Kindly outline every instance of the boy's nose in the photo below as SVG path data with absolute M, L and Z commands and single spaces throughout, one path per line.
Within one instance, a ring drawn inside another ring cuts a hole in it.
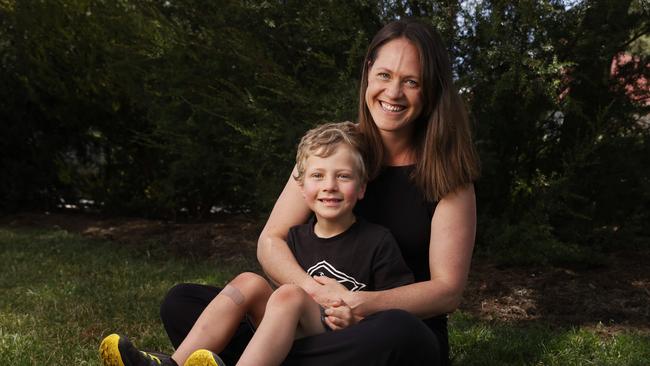
M 337 189 L 337 184 L 336 177 L 330 177 L 324 180 L 323 189 L 327 191 L 333 191 Z

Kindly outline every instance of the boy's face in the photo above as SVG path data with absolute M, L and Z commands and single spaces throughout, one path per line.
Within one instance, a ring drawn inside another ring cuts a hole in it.
M 307 204 L 316 215 L 319 220 L 336 220 L 345 218 L 352 214 L 352 210 L 358 199 L 362 199 L 365 191 L 365 184 L 362 184 L 352 150 L 348 145 L 340 144 L 334 154 L 324 158 L 312 155 L 305 161 L 305 172 L 301 190 Z

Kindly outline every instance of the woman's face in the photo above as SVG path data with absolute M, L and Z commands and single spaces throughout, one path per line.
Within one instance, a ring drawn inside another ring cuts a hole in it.
M 374 121 L 383 137 L 391 134 L 410 134 L 413 128 L 413 121 L 418 118 L 422 110 L 421 83 L 420 77 L 421 69 L 418 50 L 411 42 L 404 38 L 400 38 L 389 41 L 379 49 L 375 60 L 368 72 L 368 85 L 365 95 L 366 103 Z

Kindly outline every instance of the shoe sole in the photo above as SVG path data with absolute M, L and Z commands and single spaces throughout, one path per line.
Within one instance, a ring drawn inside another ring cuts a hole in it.
M 104 366 L 125 366 L 120 354 L 119 349 L 119 344 L 120 336 L 116 334 L 111 334 L 105 338 L 101 343 L 99 349 L 100 356 L 102 360 Z
M 225 366 L 225 364 L 216 360 L 215 359 L 212 352 L 207 350 L 198 350 L 193 352 L 189 358 L 185 362 L 184 366 Z

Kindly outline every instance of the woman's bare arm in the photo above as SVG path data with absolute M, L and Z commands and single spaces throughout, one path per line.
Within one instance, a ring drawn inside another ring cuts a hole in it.
M 257 254 L 258 260 L 268 277 L 277 284 L 297 284 L 310 293 L 315 292 L 318 285 L 299 265 L 287 245 L 286 240 L 289 229 L 293 226 L 305 223 L 309 216 L 310 211 L 304 200 L 299 186 L 292 176 L 288 181 L 276 202 L 272 211 L 258 239 Z M 292 175 L 296 174 L 295 167 Z
M 476 206 L 474 189 L 472 185 L 446 195 L 438 204 L 432 219 L 429 255 L 431 280 L 383 291 L 350 293 L 342 291 L 336 291 L 354 310 L 355 315 L 364 317 L 378 311 L 396 308 L 406 310 L 421 318 L 425 318 L 454 311 L 460 303 L 467 279 L 474 245 L 476 226 Z

